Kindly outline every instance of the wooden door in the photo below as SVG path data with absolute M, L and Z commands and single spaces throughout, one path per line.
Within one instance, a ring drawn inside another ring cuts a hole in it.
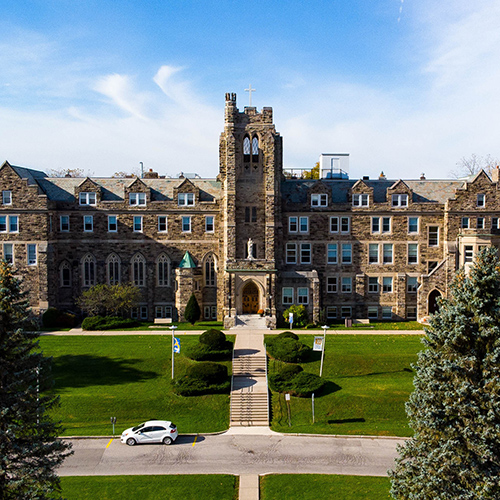
M 259 309 L 259 292 L 258 288 L 256 284 L 251 282 L 244 287 L 242 296 L 243 314 L 256 314 Z

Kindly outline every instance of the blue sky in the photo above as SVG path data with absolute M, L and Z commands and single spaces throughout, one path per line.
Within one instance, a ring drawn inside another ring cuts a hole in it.
M 2 4 L 0 29 L 0 161 L 42 169 L 82 168 L 95 175 L 110 175 L 117 171 L 136 172 L 140 161 L 161 174 L 175 175 L 182 171 L 214 178 L 218 172 L 218 137 L 223 128 L 224 92 L 237 92 L 240 110 L 248 103 L 248 84 L 257 89 L 252 98 L 255 107 L 272 106 L 277 129 L 284 137 L 284 164 L 291 168 L 312 168 L 321 152 L 350 152 L 352 177 L 377 176 L 382 169 L 390 178 L 416 178 L 423 172 L 430 178 L 448 177 L 459 160 L 472 154 L 500 156 L 499 84 L 500 78 L 500 5 L 498 1 L 424 0 L 252 1 L 116 1 L 20 0 Z

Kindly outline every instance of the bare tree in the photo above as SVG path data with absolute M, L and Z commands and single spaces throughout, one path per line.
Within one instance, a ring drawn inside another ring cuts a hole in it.
M 468 157 L 463 157 L 456 163 L 456 167 L 450 173 L 453 177 L 458 178 L 472 176 L 483 170 L 490 175 L 493 169 L 498 165 L 500 165 L 500 159 L 493 157 L 489 154 L 485 156 L 478 155 L 473 153 Z
M 87 171 L 87 173 L 81 168 L 60 168 L 58 169 L 49 169 L 48 172 L 49 177 L 72 177 L 76 178 L 79 177 L 89 177 L 93 175 L 93 172 Z

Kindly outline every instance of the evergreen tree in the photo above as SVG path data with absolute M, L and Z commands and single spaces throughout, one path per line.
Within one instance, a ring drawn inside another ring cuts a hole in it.
M 200 307 L 194 294 L 192 294 L 187 304 L 184 312 L 184 316 L 185 320 L 193 325 L 200 319 L 201 313 Z
M 432 316 L 424 343 L 428 347 L 419 354 L 415 369 L 414 390 L 406 407 L 414 436 L 401 447 L 395 470 L 390 472 L 393 497 L 399 499 L 447 500 L 500 499 L 500 265 L 495 248 L 485 248 L 479 252 L 468 276 L 463 269 L 458 272 L 451 287 L 450 300 L 441 300 L 439 312 Z
M 0 265 L 0 500 L 15 499 L 39 499 L 54 498 L 53 493 L 59 491 L 59 479 L 54 470 L 69 453 L 67 445 L 56 438 L 62 429 L 48 418 L 46 412 L 57 403 L 57 399 L 39 394 L 39 388 L 47 387 L 48 361 L 39 350 L 37 339 L 38 335 L 29 333 L 22 329 L 28 324 L 29 311 L 25 293 L 21 292 L 20 282 L 13 276 L 11 266 L 3 261 Z

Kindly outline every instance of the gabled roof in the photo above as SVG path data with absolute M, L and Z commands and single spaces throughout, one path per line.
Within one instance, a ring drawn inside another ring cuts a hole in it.
M 197 266 L 189 252 L 190 251 L 186 251 L 186 252 L 178 267 L 181 268 L 196 268 Z

